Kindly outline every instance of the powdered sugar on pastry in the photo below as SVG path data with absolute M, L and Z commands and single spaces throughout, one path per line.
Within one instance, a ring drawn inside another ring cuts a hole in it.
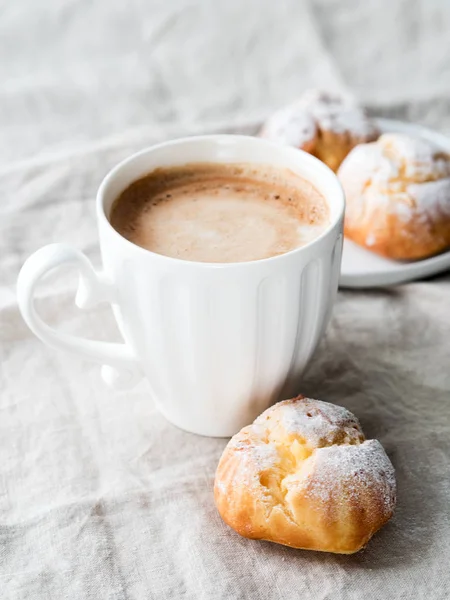
M 349 136 L 357 141 L 364 141 L 375 138 L 379 133 L 373 121 L 368 118 L 364 110 L 351 99 L 343 95 L 319 90 L 309 90 L 296 102 L 277 111 L 266 121 L 260 135 L 280 143 L 302 148 L 308 143 L 314 141 L 316 134 L 320 135 L 321 132 L 328 131 Z
M 445 179 L 417 184 L 412 184 L 408 187 L 408 191 L 415 204 L 416 209 L 419 213 L 424 214 L 433 212 L 442 214 L 449 218 L 449 229 L 450 227 L 450 176 Z
M 313 117 L 309 114 L 299 109 L 297 103 L 283 108 L 273 114 L 266 122 L 260 134 L 263 137 L 277 142 L 281 144 L 308 150 L 310 145 L 314 142 L 317 129 Z
M 388 212 L 395 212 L 404 220 L 411 219 L 416 213 L 428 213 L 431 218 L 438 212 L 450 213 L 450 156 L 445 154 L 428 141 L 399 134 L 384 134 L 376 142 L 360 145 L 353 149 L 341 165 L 338 174 L 346 192 L 348 202 L 359 206 L 358 214 L 367 214 L 384 205 Z M 351 217 L 352 207 L 349 211 Z
M 345 224 L 345 234 L 355 241 L 389 257 L 403 259 L 422 258 L 446 249 L 450 244 L 450 156 L 425 139 L 392 133 L 383 135 L 375 142 L 356 146 L 342 163 L 338 171 L 338 176 L 344 188 L 347 201 Z
M 373 121 L 368 118 L 364 110 L 356 104 L 354 100 L 340 94 L 318 90 L 311 90 L 306 92 L 298 104 L 298 109 L 302 109 L 312 115 L 320 131 L 321 130 L 332 131 L 339 134 L 346 133 L 358 140 L 365 141 L 366 137 L 374 138 L 378 134 L 377 129 Z
M 450 176 L 450 157 L 434 145 L 425 139 L 417 138 L 402 134 L 383 134 L 377 142 L 381 149 L 384 157 L 399 168 L 401 172 L 401 178 L 403 182 L 413 182 L 415 183 L 426 182 Z
M 322 502 L 330 502 L 332 494 L 336 493 L 336 486 L 345 487 L 346 499 L 351 498 L 356 501 L 371 488 L 377 489 L 376 502 L 381 502 L 386 510 L 391 510 L 395 503 L 395 476 L 393 467 L 383 448 L 378 440 L 369 440 L 357 445 L 343 445 L 320 448 L 308 461 L 312 463 L 309 467 L 310 477 L 304 476 L 300 479 L 291 476 L 290 480 L 285 480 L 285 485 L 288 490 L 295 486 L 300 486 L 306 495 Z
M 252 427 L 256 429 L 261 426 L 271 429 L 272 433 L 278 430 L 280 435 L 292 435 L 297 439 L 301 439 L 302 443 L 312 448 L 316 448 L 337 443 L 352 443 L 364 439 L 359 423 L 355 416 L 346 409 L 339 406 L 317 400 L 302 398 L 301 401 L 294 402 L 290 400 L 278 402 L 276 411 L 270 408 L 257 418 Z
M 239 533 L 247 537 L 265 539 L 297 547 L 344 553 L 355 552 L 363 546 L 378 528 L 390 518 L 394 510 L 396 489 L 393 467 L 378 441 L 366 441 L 357 418 L 345 408 L 301 396 L 277 404 L 260 415 L 253 424 L 243 429 L 231 439 L 224 452 L 218 466 L 215 483 L 215 500 L 222 518 Z

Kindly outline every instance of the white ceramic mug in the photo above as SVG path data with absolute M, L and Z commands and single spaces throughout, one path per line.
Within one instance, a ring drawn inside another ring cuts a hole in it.
M 327 324 L 337 289 L 341 258 L 344 196 L 337 178 L 323 163 L 304 152 L 251 137 L 228 135 L 213 135 L 176 140 L 149 148 L 120 163 L 103 180 L 97 195 L 97 216 L 104 271 L 96 274 L 87 258 L 79 251 L 65 244 L 52 244 L 37 251 L 24 264 L 18 279 L 18 301 L 23 318 L 34 333 L 51 347 L 70 351 L 103 364 L 102 375 L 107 383 L 122 387 L 131 386 L 142 377 L 147 377 L 155 403 L 166 418 L 182 429 L 209 436 L 230 436 L 252 420 L 273 402 L 300 391 L 300 378 Z M 312 182 L 325 197 L 330 209 L 330 224 L 321 235 L 306 245 L 282 255 L 252 262 L 215 264 L 184 261 L 153 253 L 126 240 L 110 225 L 108 218 L 113 201 L 131 183 L 156 168 L 192 162 L 239 162 L 268 164 L 290 169 Z M 53 330 L 38 317 L 33 304 L 34 287 L 47 271 L 67 265 L 75 265 L 81 275 L 76 301 L 79 307 L 88 308 L 100 301 L 110 301 L 124 340 L 122 344 L 87 340 Z

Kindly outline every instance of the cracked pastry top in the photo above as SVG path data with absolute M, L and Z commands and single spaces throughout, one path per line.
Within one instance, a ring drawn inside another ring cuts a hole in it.
M 358 144 L 375 140 L 379 134 L 376 124 L 369 118 L 365 112 L 353 99 L 341 94 L 319 90 L 309 90 L 297 101 L 276 111 L 264 124 L 259 135 L 267 139 L 285 145 L 293 146 L 314 155 L 335 171 L 352 148 Z
M 383 135 L 375 142 L 358 146 L 351 151 L 338 170 L 338 176 L 344 189 L 346 197 L 345 236 L 377 253 L 390 258 L 407 260 L 420 259 L 443 251 L 450 247 L 450 156 L 425 139 L 417 138 L 402 134 L 389 133 Z
M 366 440 L 356 417 L 344 408 L 320 401 L 299 396 L 275 405 L 264 412 L 251 425 L 244 428 L 230 440 L 222 456 L 217 469 L 214 492 L 216 505 L 224 521 L 244 537 L 267 540 L 293 547 L 338 553 L 352 553 L 361 549 L 378 529 L 389 520 L 393 513 L 396 499 L 396 486 L 393 466 L 378 440 Z

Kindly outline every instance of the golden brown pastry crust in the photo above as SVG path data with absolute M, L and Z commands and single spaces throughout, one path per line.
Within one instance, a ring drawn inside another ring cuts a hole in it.
M 450 248 L 450 157 L 425 140 L 398 134 L 383 134 L 377 142 L 356 147 L 345 160 L 338 171 L 338 176 L 343 186 L 346 196 L 345 236 L 377 253 L 390 258 L 408 260 L 424 258 Z
M 379 131 L 374 123 L 354 101 L 340 94 L 314 90 L 309 90 L 298 101 L 274 113 L 265 123 L 260 133 L 261 136 L 283 144 L 295 146 L 314 155 L 335 171 L 352 148 L 358 144 L 374 140 L 379 136 Z
M 268 409 L 249 426 L 244 428 L 230 440 L 220 460 L 216 474 L 214 493 L 217 507 L 224 521 L 244 537 L 267 540 L 293 547 L 338 553 L 353 553 L 361 549 L 378 529 L 390 519 L 394 511 L 396 490 L 393 466 L 377 440 L 366 441 L 356 418 L 346 409 L 327 403 L 299 396 L 293 399 L 281 402 Z

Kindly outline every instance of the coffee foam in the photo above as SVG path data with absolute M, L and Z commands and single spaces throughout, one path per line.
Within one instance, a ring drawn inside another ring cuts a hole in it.
M 329 223 L 329 211 L 323 196 L 308 182 L 288 169 L 280 169 L 264 165 L 195 163 L 183 166 L 156 170 L 130 185 L 114 203 L 111 213 L 111 225 L 123 236 L 134 243 L 151 251 L 175 258 L 200 262 L 223 263 L 251 261 L 279 255 L 306 244 L 321 233 Z

